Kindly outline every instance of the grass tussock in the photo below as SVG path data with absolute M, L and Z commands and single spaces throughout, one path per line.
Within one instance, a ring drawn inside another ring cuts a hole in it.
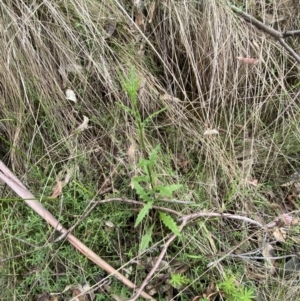
M 132 185 L 134 177 L 144 175 L 140 163 L 160 143 L 160 148 L 152 171 L 155 181 L 143 186 L 182 184 L 173 196 L 177 200 L 193 201 L 184 205 L 168 201 L 159 204 L 185 214 L 205 210 L 244 215 L 266 224 L 281 215 L 298 209 L 298 198 L 290 196 L 294 189 L 280 187 L 300 165 L 299 92 L 299 65 L 278 42 L 233 12 L 228 1 L 145 1 L 139 15 L 131 1 L 102 1 L 86 0 L 64 1 L 17 1 L 3 0 L 0 9 L 0 152 L 1 158 L 53 214 L 68 228 L 79 220 L 93 199 L 116 197 L 142 200 Z M 274 246 L 277 257 L 297 253 L 299 225 L 288 231 L 284 243 L 277 242 L 272 233 L 262 232 L 244 222 L 215 218 L 196 220 L 184 229 L 181 236 L 169 247 L 165 260 L 168 267 L 164 281 L 173 284 L 172 300 L 191 300 L 195 297 L 211 293 L 218 299 L 235 300 L 235 291 L 241 300 L 244 291 L 253 289 L 258 300 L 294 300 L 298 298 L 299 285 L 294 278 L 288 279 L 281 274 L 286 259 L 276 260 L 276 273 L 272 273 L 264 260 L 231 257 L 230 254 L 247 253 L 262 248 L 267 242 Z M 43 292 L 62 292 L 67 285 L 88 282 L 94 284 L 105 277 L 111 280 L 110 289 L 97 294 L 97 300 L 113 300 L 113 295 L 129 297 L 132 292 L 80 255 L 66 242 L 53 243 L 57 234 L 2 185 L 0 251 L 2 300 L 30 300 Z M 146 276 L 148 259 L 155 258 L 169 232 L 153 209 L 137 227 L 133 227 L 140 208 L 120 202 L 111 202 L 98 207 L 75 228 L 74 234 L 93 250 L 139 285 Z M 245 0 L 232 3 L 257 19 L 282 32 L 300 28 L 299 9 L 295 1 L 256 1 Z M 128 109 L 134 109 L 132 99 L 120 80 L 128 78 L 133 69 L 139 81 L 135 115 Z M 72 170 L 71 180 L 57 199 L 49 199 L 59 174 Z M 152 234 L 151 248 L 138 255 L 141 241 L 150 230 Z M 243 64 L 237 57 L 257 57 L 260 63 L 253 65 Z M 298 36 L 286 40 L 295 51 L 299 52 Z M 78 102 L 66 99 L 66 90 L 73 90 Z M 78 131 L 85 115 L 89 120 L 88 127 Z M 142 129 L 138 127 L 137 116 L 142 122 L 154 114 Z M 156 292 L 156 300 L 166 300 L 166 292 Z M 218 264 L 208 269 L 207 264 L 222 257 Z M 140 24 L 138 18 L 142 15 L 144 23 Z M 153 278 L 154 287 L 160 277 Z

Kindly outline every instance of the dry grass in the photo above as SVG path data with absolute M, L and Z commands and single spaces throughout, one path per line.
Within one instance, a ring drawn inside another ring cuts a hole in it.
M 300 165 L 298 154 L 300 150 L 298 89 L 299 73 L 297 64 L 277 42 L 232 12 L 226 1 L 160 1 L 156 5 L 152 21 L 141 31 L 131 18 L 135 14 L 130 1 L 94 1 L 90 0 L 60 1 L 7 1 L 2 2 L 0 10 L 0 53 L 0 152 L 4 160 L 37 195 L 48 196 L 56 175 L 64 165 L 76 166 L 75 180 L 96 193 L 106 179 L 117 196 L 129 197 L 133 194 L 129 187 L 131 177 L 138 172 L 137 163 L 142 155 L 135 126 L 131 117 L 117 103 L 130 104 L 130 100 L 121 87 L 117 72 L 126 75 L 134 65 L 141 79 L 139 101 L 141 114 L 145 117 L 166 106 L 167 111 L 155 118 L 146 131 L 146 142 L 149 152 L 158 142 L 163 146 L 157 169 L 162 183 L 183 183 L 184 188 L 179 198 L 191 199 L 197 203 L 197 207 L 175 208 L 186 212 L 204 209 L 230 211 L 256 218 L 262 222 L 269 222 L 282 211 L 275 212 L 271 204 L 277 200 L 281 202 L 285 192 L 279 186 L 290 173 Z M 205 279 L 199 290 L 203 290 L 207 282 L 216 281 L 228 270 L 243 274 L 246 284 L 248 264 L 230 259 L 222 261 L 216 269 L 206 270 L 204 265 L 219 253 L 224 254 L 235 248 L 246 252 L 259 246 L 258 235 L 253 237 L 253 229 L 237 222 L 210 220 L 186 229 L 185 239 L 180 239 L 169 253 L 175 259 L 188 260 L 187 255 L 202 255 L 202 268 L 196 269 L 197 262 L 190 261 L 193 283 Z M 255 17 L 265 21 L 269 13 L 282 20 L 271 25 L 281 31 L 296 29 L 300 26 L 298 9 L 292 1 L 259 1 L 235 1 Z M 2 237 L 5 247 L 0 247 L 1 257 L 6 258 L 20 253 L 13 246 L 15 238 L 25 233 L 25 229 L 13 230 L 9 221 L 22 218 L 22 206 L 9 203 L 15 210 L 3 215 L 3 229 L 10 234 Z M 276 300 L 282 300 L 279 292 L 296 291 L 295 285 L 281 280 L 272 291 L 272 280 L 264 270 L 267 295 Z M 83 122 L 83 116 L 89 116 L 91 127 L 78 135 L 73 131 Z M 65 99 L 65 88 L 75 90 L 78 100 L 77 105 Z M 246 65 L 237 60 L 238 56 L 259 58 L 258 65 Z M 13 292 L 18 286 L 19 276 L 4 282 Z M 137 147 L 134 160 L 128 159 L 127 150 L 133 144 Z M 295 50 L 299 51 L 298 38 L 288 40 Z M 220 135 L 203 135 L 207 129 L 217 129 Z M 255 178 L 260 184 L 255 188 L 248 183 Z M 295 300 L 295 292 L 285 296 L 285 300 Z M 150 15 L 150 3 L 145 5 L 145 15 Z M 118 253 L 124 255 L 123 245 L 119 245 Z M 130 243 L 121 241 L 128 252 Z M 138 244 L 140 237 L 138 233 L 133 243 Z M 162 230 L 158 230 L 160 238 L 166 234 Z M 8 263 L 5 270 L 13 273 Z M 59 215 L 64 216 L 64 204 Z M 106 31 L 114 29 L 112 35 Z M 141 280 L 137 272 L 137 283 Z M 75 212 L 73 217 L 83 213 Z

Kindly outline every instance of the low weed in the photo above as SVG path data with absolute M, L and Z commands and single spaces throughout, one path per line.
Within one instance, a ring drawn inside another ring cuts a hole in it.
M 145 218 L 149 213 L 153 205 L 159 200 L 166 198 L 172 198 L 175 191 L 181 188 L 182 184 L 158 185 L 160 180 L 156 174 L 155 169 L 160 149 L 159 143 L 152 151 L 148 153 L 146 143 L 146 131 L 148 123 L 156 116 L 160 114 L 166 110 L 166 108 L 160 110 L 150 115 L 144 121 L 141 115 L 138 104 L 138 92 L 140 79 L 138 77 L 134 68 L 132 68 L 127 78 L 123 77 L 119 72 L 119 77 L 123 88 L 127 93 L 131 102 L 132 106 L 130 107 L 120 104 L 121 107 L 132 116 L 138 133 L 139 143 L 142 153 L 142 157 L 137 166 L 141 171 L 142 175 L 134 176 L 132 180 L 132 185 L 140 199 L 145 203 L 144 207 L 140 210 L 135 223 L 136 228 Z M 176 223 L 172 217 L 164 212 L 159 212 L 159 219 L 175 234 L 180 236 L 180 232 Z M 153 229 L 153 225 L 149 226 L 141 240 L 141 243 L 139 248 L 140 252 L 148 248 L 151 241 L 151 237 Z

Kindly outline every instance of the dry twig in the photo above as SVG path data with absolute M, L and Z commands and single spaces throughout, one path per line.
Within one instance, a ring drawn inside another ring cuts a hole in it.
M 101 258 L 95 253 L 74 236 L 68 232 L 52 214 L 45 208 L 23 184 L 5 165 L 1 160 L 0 163 L 0 179 L 4 182 L 22 198 L 25 200 L 26 204 L 42 217 L 46 221 L 56 230 L 63 234 L 68 233 L 66 239 L 79 251 L 85 256 L 104 270 L 109 273 L 109 275 L 113 276 L 130 288 L 135 290 L 135 284 L 133 283 Z M 141 296 L 146 299 L 154 301 L 156 300 L 145 292 L 141 292 Z
M 263 23 L 252 16 L 246 13 L 237 7 L 233 5 L 230 5 L 231 9 L 245 20 L 249 22 L 262 31 L 268 34 L 277 40 L 290 54 L 299 64 L 300 62 L 300 56 L 286 43 L 284 39 L 287 37 L 292 36 L 300 35 L 300 30 L 298 30 L 283 32 L 278 31 L 271 27 Z

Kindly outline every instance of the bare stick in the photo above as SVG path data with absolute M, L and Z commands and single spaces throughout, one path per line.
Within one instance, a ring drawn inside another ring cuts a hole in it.
M 291 36 L 293 36 L 300 35 L 300 30 L 294 30 L 292 31 L 287 31 L 282 34 L 282 37 L 285 38 Z
M 259 227 L 260 228 L 269 228 L 269 225 L 265 226 L 258 222 L 250 218 L 243 216 L 226 213 L 210 212 L 209 212 L 203 211 L 205 212 L 201 212 L 195 213 L 181 217 L 180 220 L 185 220 L 188 222 L 192 220 L 196 219 L 200 217 L 223 217 L 231 219 L 240 220 L 248 223 L 253 224 Z
M 230 5 L 231 9 L 239 15 L 243 17 L 243 19 L 244 19 L 249 22 L 255 26 L 259 29 L 267 33 L 272 36 L 276 39 L 282 38 L 282 33 L 266 25 L 262 22 L 258 20 L 252 16 L 246 13 L 237 7 L 233 5 Z
M 231 214 L 224 213 L 208 212 L 198 212 L 200 213 L 196 213 L 188 215 L 183 216 L 180 218 L 181 222 L 181 224 L 179 227 L 179 231 L 181 232 L 185 225 L 189 222 L 195 219 L 202 217 L 223 217 L 244 221 L 257 226 L 262 229 L 268 228 L 270 224 L 269 224 L 265 226 L 258 222 L 254 220 L 244 216 L 235 215 Z M 164 257 L 166 253 L 169 246 L 177 236 L 177 235 L 173 234 L 167 241 L 164 246 L 153 267 L 144 280 L 134 296 L 130 299 L 127 301 L 134 301 L 138 298 L 145 287 L 151 279 L 151 278 L 155 272 L 158 268 L 160 263 Z
M 97 201 L 92 202 L 95 204 L 100 204 L 114 201 L 123 202 L 131 204 L 135 204 L 140 206 L 144 206 L 145 204 L 145 203 L 138 201 L 133 200 L 124 198 L 112 198 L 108 199 Z M 162 207 L 158 206 L 152 206 L 152 208 L 163 211 L 179 216 L 179 217 L 183 215 L 181 213 L 169 208 Z
M 141 293 L 146 286 L 149 282 L 157 269 L 158 269 L 159 265 L 163 259 L 166 253 L 169 246 L 177 236 L 178 235 L 173 234 L 167 241 L 164 245 L 164 246 L 155 263 L 150 271 L 142 283 L 140 287 L 137 291 L 135 295 L 130 299 L 127 301 L 135 301 L 141 294 Z M 188 220 L 184 219 L 183 220 L 179 228 L 180 233 Z
M 278 40 L 279 42 L 290 54 L 292 56 L 296 59 L 299 64 L 300 62 L 300 56 L 287 44 L 283 38 L 281 38 Z
M 298 35 L 300 34 L 300 30 L 289 31 L 285 32 L 280 32 L 269 26 L 263 23 L 252 16 L 246 13 L 240 9 L 233 5 L 230 5 L 231 9 L 236 13 L 252 24 L 259 29 L 264 32 L 275 38 L 290 54 L 299 64 L 300 62 L 300 57 L 284 40 L 285 37 Z
M 0 161 L 0 179 L 4 182 L 22 198 L 25 200 L 26 204 L 42 217 L 46 221 L 54 228 L 63 234 L 68 232 L 68 230 L 62 226 L 58 220 L 38 201 L 36 199 L 32 193 L 28 190 L 26 188 L 12 172 L 6 167 L 2 161 Z M 95 253 L 87 247 L 79 240 L 74 236 L 72 234 L 68 234 L 66 238 L 73 246 L 85 256 L 104 270 L 116 278 L 131 289 L 135 289 L 135 284 L 125 277 L 101 258 Z M 154 301 L 156 300 L 144 292 L 140 294 L 143 298 Z

